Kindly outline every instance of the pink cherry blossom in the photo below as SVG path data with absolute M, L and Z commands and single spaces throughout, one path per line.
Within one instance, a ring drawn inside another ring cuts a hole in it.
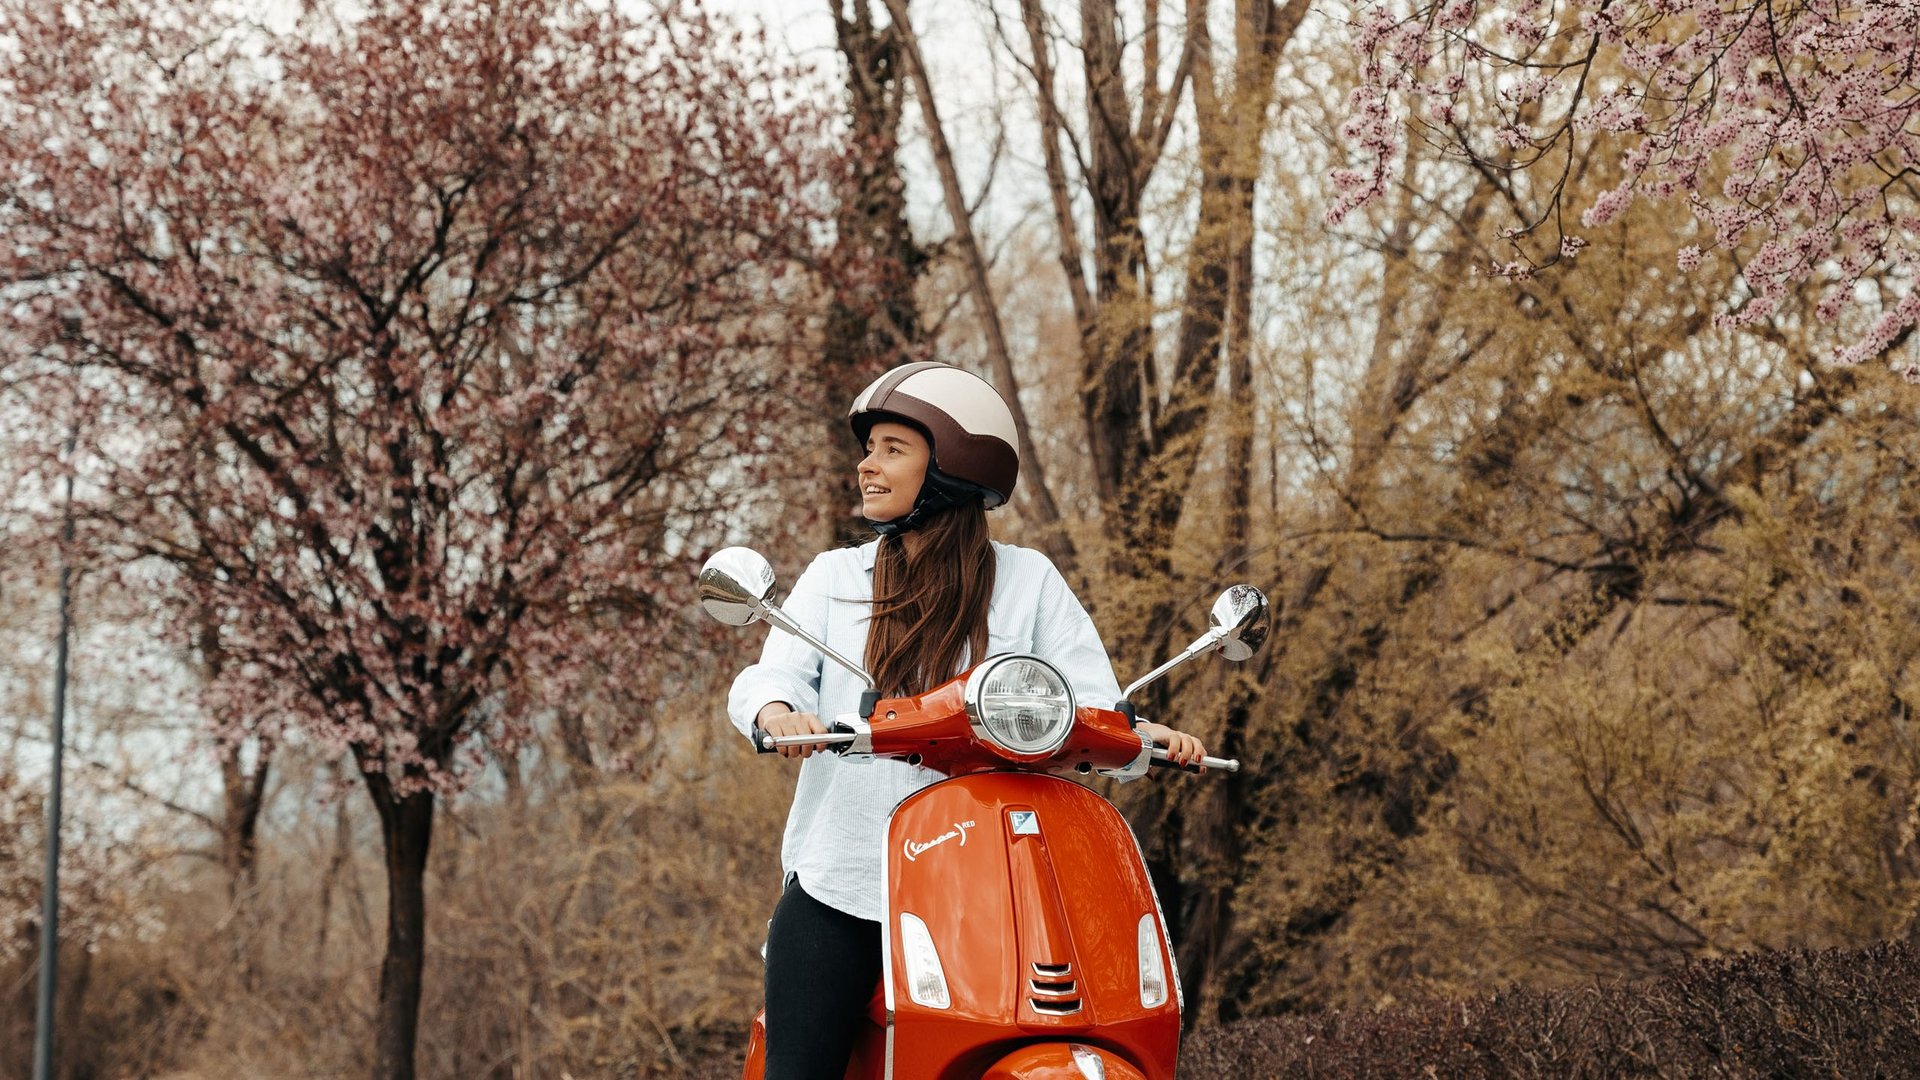
M 1530 1 L 1513 6 L 1502 19 L 1476 18 L 1477 9 L 1454 0 L 1363 0 L 1352 40 L 1363 61 L 1354 119 L 1342 133 L 1359 166 L 1343 165 L 1328 216 L 1335 221 L 1385 190 L 1404 136 L 1402 117 L 1455 133 L 1434 141 L 1507 167 L 1570 169 L 1568 154 L 1546 154 L 1516 163 L 1501 158 L 1519 147 L 1522 129 L 1536 147 L 1592 132 L 1598 152 L 1616 152 L 1626 179 L 1577 211 L 1585 228 L 1602 228 L 1640 199 L 1683 199 L 1723 248 L 1757 245 L 1743 267 L 1746 300 L 1730 296 L 1727 322 L 1739 326 L 1775 309 L 1790 291 L 1821 277 L 1820 317 L 1836 320 L 1857 295 L 1852 285 L 1872 276 L 1886 286 L 1863 294 L 1888 297 L 1866 333 L 1835 351 L 1840 363 L 1876 358 L 1918 315 L 1902 268 L 1913 260 L 1920 192 L 1910 178 L 1920 159 L 1920 97 L 1913 78 L 1914 43 L 1920 39 L 1920 0 L 1852 0 L 1812 5 L 1756 5 L 1740 0 L 1579 0 L 1555 9 Z M 1459 94 L 1465 81 L 1491 78 L 1505 89 L 1472 112 Z M 1557 227 L 1561 215 L 1542 211 L 1531 227 Z M 1685 271 L 1702 265 L 1700 253 L 1680 254 Z

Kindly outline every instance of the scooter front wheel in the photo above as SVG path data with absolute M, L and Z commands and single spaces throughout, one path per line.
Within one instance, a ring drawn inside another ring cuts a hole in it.
M 1084 1044 L 1046 1043 L 1024 1046 L 997 1061 L 982 1074 L 982 1080 L 1146 1080 L 1145 1074 L 1123 1059 L 1104 1049 Z

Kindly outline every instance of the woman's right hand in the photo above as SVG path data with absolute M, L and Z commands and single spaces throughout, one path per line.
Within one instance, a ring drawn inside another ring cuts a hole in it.
M 755 719 L 758 724 L 769 735 L 782 736 L 805 734 L 827 734 L 827 729 L 815 714 L 794 712 L 782 702 L 773 702 L 763 707 Z M 783 757 L 804 759 L 826 748 L 815 745 L 792 745 L 776 747 L 777 751 Z

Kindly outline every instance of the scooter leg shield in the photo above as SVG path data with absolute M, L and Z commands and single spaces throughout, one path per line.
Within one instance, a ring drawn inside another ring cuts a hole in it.
M 1125 1060 L 1101 1048 L 1083 1044 L 1047 1043 L 1024 1046 L 997 1061 L 982 1074 L 982 1080 L 1146 1080 L 1145 1075 Z

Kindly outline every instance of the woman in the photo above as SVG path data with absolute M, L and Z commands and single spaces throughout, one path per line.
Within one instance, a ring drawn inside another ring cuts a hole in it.
M 853 403 L 848 419 L 866 455 L 857 466 L 863 510 L 879 538 L 862 546 L 823 552 L 797 580 L 785 605 L 786 612 L 844 656 L 865 656 L 865 666 L 886 696 L 923 693 L 990 655 L 1014 651 L 1039 656 L 1063 672 L 1080 701 L 1112 705 L 1121 693 L 1098 633 L 1061 575 L 1042 553 L 991 541 L 984 513 L 1008 501 L 1019 467 L 1015 422 L 1005 402 L 983 379 L 947 364 L 917 363 L 894 369 L 869 386 Z M 783 756 L 804 759 L 781 848 L 786 887 L 770 925 L 766 971 L 767 1080 L 841 1079 L 862 1014 L 881 973 L 882 845 L 890 809 L 908 794 L 941 778 L 937 773 L 892 759 L 851 760 L 805 747 L 784 747 Z M 821 718 L 856 711 L 862 687 L 855 677 L 791 635 L 772 630 L 760 661 L 737 676 L 729 696 L 730 719 L 747 735 L 756 725 L 774 735 L 826 732 Z M 1205 751 L 1197 739 L 1156 724 L 1140 728 L 1181 763 L 1196 763 Z

